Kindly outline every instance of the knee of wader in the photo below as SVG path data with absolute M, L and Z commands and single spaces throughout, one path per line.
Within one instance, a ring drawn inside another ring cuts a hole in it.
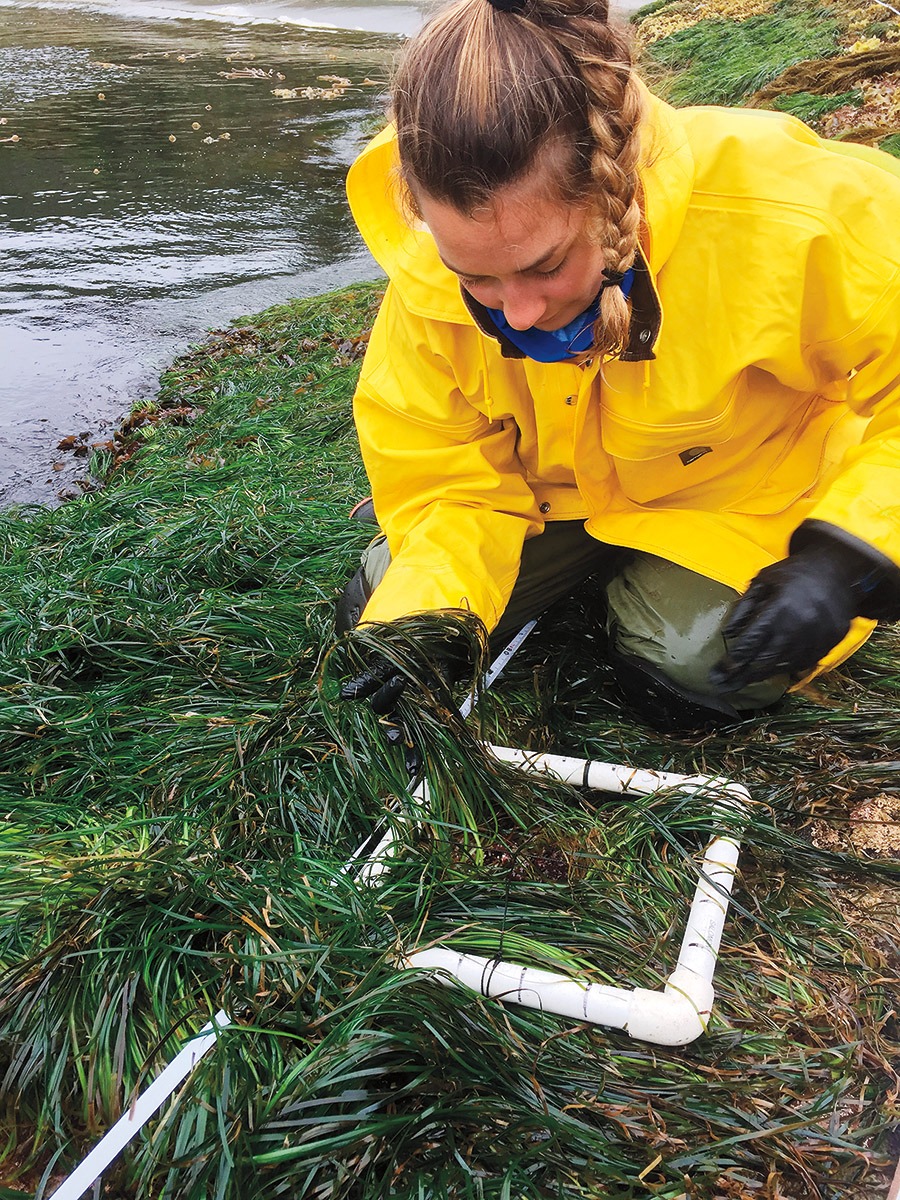
M 710 672 L 726 651 L 723 630 L 738 594 L 734 589 L 667 560 L 647 554 L 638 554 L 607 587 L 609 654 L 620 689 L 630 705 L 650 721 L 668 729 L 711 728 L 739 720 L 780 700 L 790 682 L 785 676 L 749 686 L 735 695 L 720 696 L 709 681 Z
M 344 587 L 337 601 L 335 622 L 337 632 L 342 635 L 355 628 L 371 595 L 371 590 L 364 569 L 361 565 Z
M 616 685 L 621 696 L 633 711 L 655 728 L 665 732 L 692 731 L 704 731 L 724 727 L 739 721 L 750 714 L 738 712 L 726 699 L 685 687 L 666 674 L 662 668 L 646 659 L 616 649 L 613 629 L 607 652 L 608 660 L 613 669 Z

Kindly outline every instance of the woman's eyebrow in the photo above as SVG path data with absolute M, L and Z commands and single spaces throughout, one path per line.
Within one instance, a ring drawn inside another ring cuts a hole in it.
M 543 254 L 536 260 L 527 266 L 518 269 L 516 274 L 525 274 L 539 269 L 557 256 L 568 245 L 563 241 Z M 439 255 L 443 264 L 452 272 L 458 275 L 474 278 L 480 277 L 477 272 L 467 272 L 453 266 L 441 255 Z

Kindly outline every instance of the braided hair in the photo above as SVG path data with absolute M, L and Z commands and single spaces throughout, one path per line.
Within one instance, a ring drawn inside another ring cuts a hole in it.
M 588 206 L 591 235 L 603 249 L 607 279 L 628 270 L 636 256 L 641 218 L 638 171 L 642 101 L 626 29 L 610 22 L 607 0 L 456 0 L 430 20 L 406 47 L 393 81 L 391 101 L 407 201 L 415 212 L 416 191 L 451 205 L 466 216 L 489 204 L 498 190 L 521 179 L 552 153 L 554 187 L 563 203 Z M 627 344 L 630 319 L 629 303 L 618 286 L 603 287 L 594 336 L 594 354 L 615 355 Z

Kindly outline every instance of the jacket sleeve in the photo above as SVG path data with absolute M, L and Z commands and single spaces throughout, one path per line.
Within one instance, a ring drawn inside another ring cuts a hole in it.
M 896 584 L 900 587 L 900 226 L 896 215 L 900 208 L 900 171 L 893 161 L 869 151 L 865 158 L 857 146 L 854 186 L 845 188 L 852 200 L 834 213 L 831 229 L 813 248 L 808 264 L 803 313 L 803 332 L 807 357 L 823 392 L 843 401 L 869 420 L 862 441 L 850 450 L 808 516 L 809 523 L 835 527 L 860 543 L 873 547 Z M 875 164 L 883 157 L 890 169 Z
M 857 329 L 839 345 L 818 348 L 840 361 L 846 383 L 846 399 L 853 409 L 869 419 L 863 440 L 849 451 L 825 493 L 808 515 L 808 522 L 830 525 L 875 548 L 895 568 L 896 584 L 900 588 L 900 273 L 899 269 L 863 327 Z
M 476 329 L 465 326 L 439 329 L 438 323 L 410 315 L 394 288 L 389 287 L 374 327 L 354 402 L 357 431 L 379 522 L 387 537 L 393 561 L 362 615 L 364 621 L 387 621 L 410 613 L 451 608 L 473 610 L 492 630 L 505 608 L 517 576 L 524 539 L 544 528 L 535 497 L 525 478 L 516 450 L 517 428 L 511 421 L 490 420 L 472 401 L 483 400 L 484 374 Z M 452 339 L 454 367 L 447 359 L 447 338 Z

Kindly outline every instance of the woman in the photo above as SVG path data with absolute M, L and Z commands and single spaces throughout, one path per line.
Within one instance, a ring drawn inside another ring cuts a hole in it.
M 626 34 L 610 24 L 604 0 L 459 0 L 432 20 L 406 48 L 392 91 L 393 125 L 371 143 L 351 170 L 347 188 L 358 227 L 391 281 L 368 348 L 355 403 L 357 429 L 382 531 L 343 602 L 368 623 L 428 610 L 471 609 L 501 636 L 595 571 L 605 576 L 610 652 L 633 696 L 668 694 L 697 713 L 730 717 L 769 704 L 794 682 L 838 663 L 860 645 L 876 620 L 900 616 L 900 163 L 872 149 L 822 142 L 803 124 L 779 113 L 706 108 L 675 110 L 650 95 L 634 73 Z M 346 688 L 348 695 L 368 695 L 380 682 L 377 673 Z

